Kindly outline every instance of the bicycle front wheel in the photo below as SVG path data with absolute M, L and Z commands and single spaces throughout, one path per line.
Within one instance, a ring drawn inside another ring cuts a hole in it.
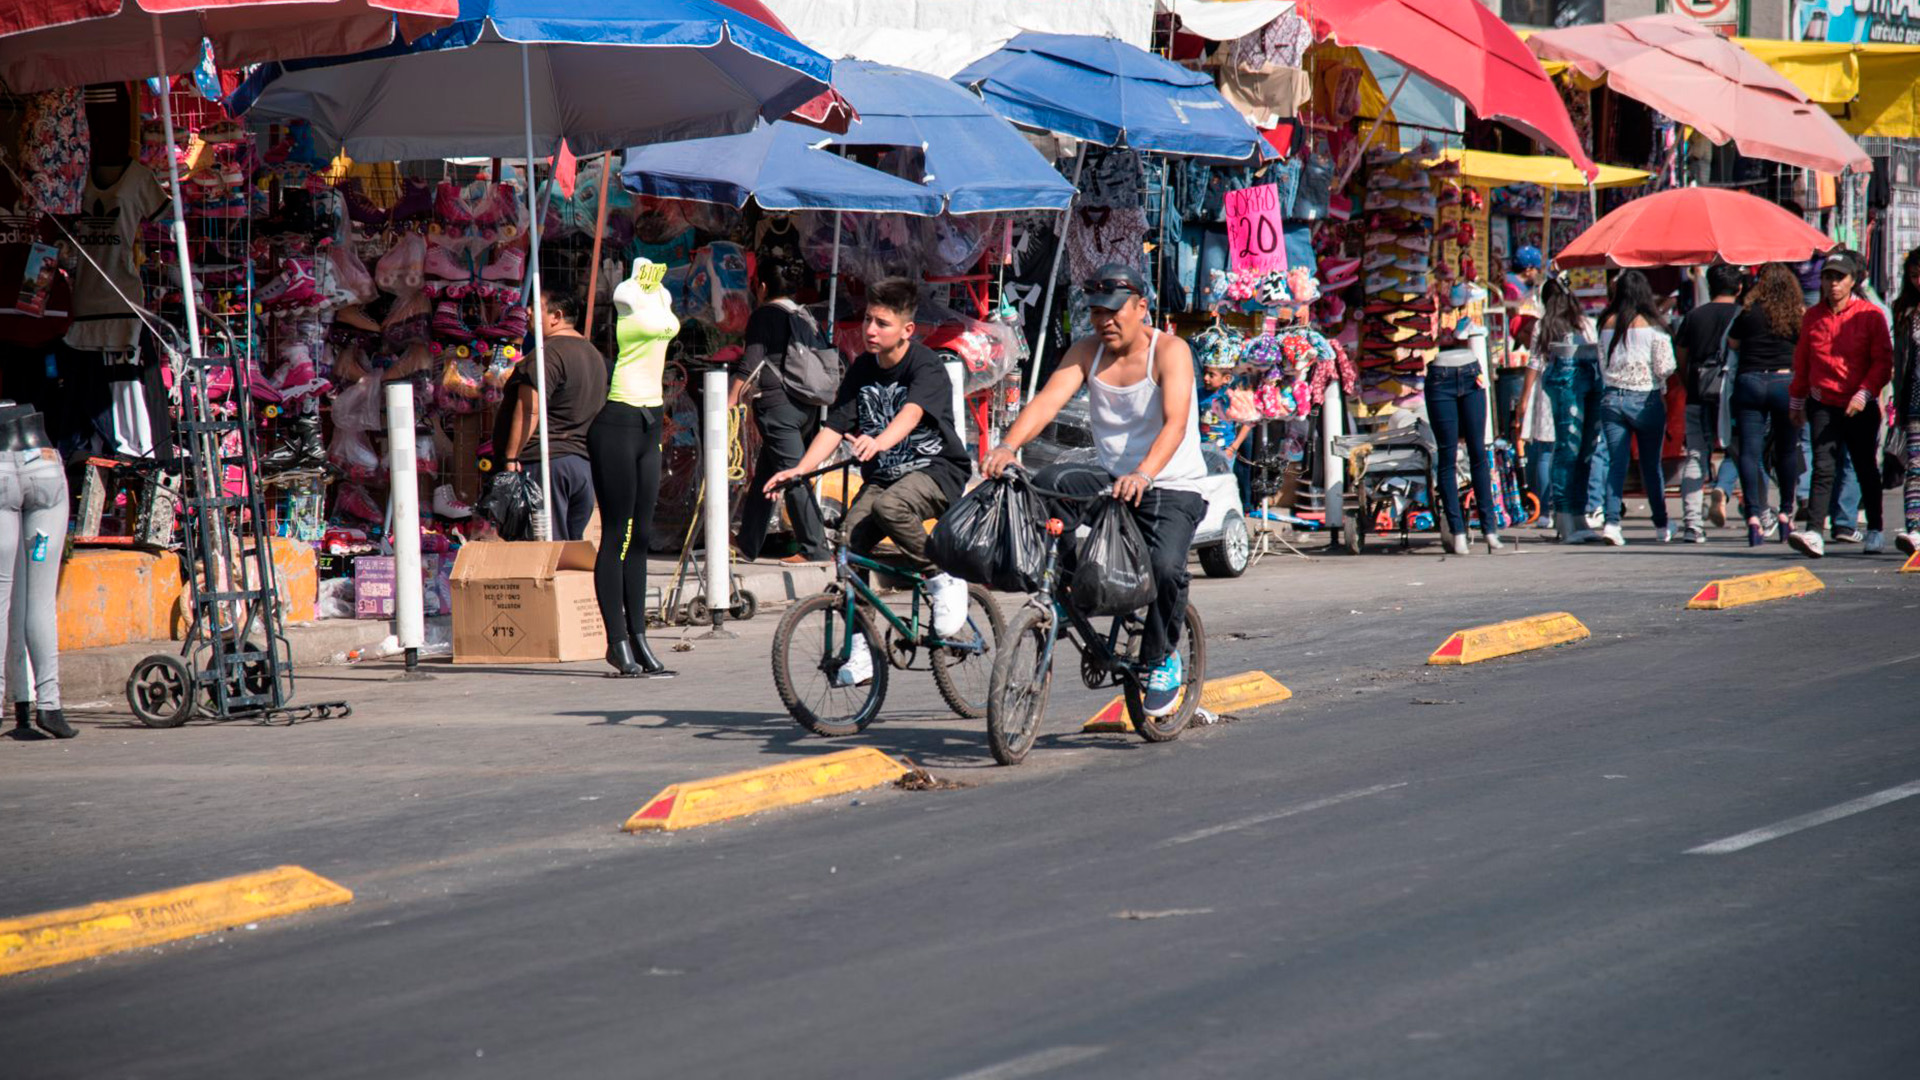
M 987 702 L 987 726 L 990 749 L 997 763 L 1014 766 L 1022 761 L 1033 746 L 1045 714 L 1051 684 L 1052 664 L 1048 646 L 1051 615 L 1030 605 L 1021 609 L 999 639 Z
M 1137 733 L 1148 742 L 1166 742 L 1177 738 L 1191 722 L 1199 706 L 1206 677 L 1206 655 L 1204 626 L 1196 608 L 1191 604 L 1187 605 L 1180 643 L 1177 647 L 1182 653 L 1185 682 L 1180 703 L 1174 711 L 1162 717 L 1152 718 L 1146 716 L 1140 682 L 1133 680 L 1127 682 L 1125 693 L 1126 706 Z
M 990 592 L 982 586 L 974 585 L 968 588 L 969 605 L 967 626 L 955 636 L 956 645 L 931 649 L 931 667 L 936 684 L 944 700 L 955 713 L 963 718 L 978 719 L 986 715 L 996 648 L 1004 629 L 1004 621 Z
M 890 666 L 870 612 L 856 604 L 852 619 L 853 646 L 859 648 L 859 634 L 865 637 L 866 663 L 848 650 L 846 597 L 829 591 L 796 604 L 783 617 L 773 637 L 772 668 L 776 690 L 785 708 L 800 725 L 821 736 L 844 736 L 859 733 L 878 715 L 885 697 Z M 843 669 L 853 669 L 853 676 L 843 676 Z

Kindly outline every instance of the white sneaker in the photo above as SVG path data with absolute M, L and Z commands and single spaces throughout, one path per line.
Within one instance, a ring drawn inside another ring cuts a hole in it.
M 1899 551 L 1910 556 L 1920 551 L 1920 533 L 1912 532 L 1904 532 L 1896 536 L 1895 543 Z
M 1867 554 L 1880 554 L 1886 551 L 1884 532 L 1880 530 L 1868 530 L 1864 535 L 1863 551 Z
M 1657 527 L 1655 533 L 1656 542 L 1661 543 L 1671 543 L 1674 537 L 1675 532 L 1671 524 Z
M 940 573 L 927 578 L 927 587 L 931 601 L 933 626 L 935 633 L 944 638 L 958 633 L 966 626 L 968 610 L 968 595 L 966 582 L 948 574 Z
M 1603 509 L 1589 510 L 1585 515 L 1585 521 L 1588 528 L 1594 530 L 1601 530 L 1606 523 Z
M 1491 533 L 1484 536 L 1487 549 L 1489 554 L 1493 554 L 1502 550 L 1504 545 L 1499 534 L 1495 533 Z
M 864 634 L 856 633 L 852 640 L 852 654 L 845 665 L 835 673 L 833 681 L 836 687 L 847 688 L 867 684 L 873 680 L 873 664 L 871 652 Z
M 1624 546 L 1626 542 L 1619 524 L 1606 524 L 1601 531 L 1601 535 L 1606 544 L 1612 546 Z
M 1811 558 L 1822 558 L 1824 554 L 1824 540 L 1820 535 L 1808 530 L 1800 530 L 1789 534 L 1788 543 L 1797 550 Z
M 1461 557 L 1469 554 L 1470 543 L 1468 537 L 1462 533 L 1452 536 L 1452 553 Z
M 455 493 L 452 484 L 441 484 L 435 489 L 431 502 L 431 509 L 435 515 L 454 520 L 466 519 L 472 515 L 473 507 L 462 502 Z

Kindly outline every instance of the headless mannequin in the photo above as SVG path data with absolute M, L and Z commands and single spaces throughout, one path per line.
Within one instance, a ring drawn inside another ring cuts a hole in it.
M 6 585 L 0 592 L 0 618 L 7 647 L 6 677 L 15 698 L 15 739 L 45 738 L 32 730 L 35 723 L 47 735 L 65 739 L 78 734 L 65 722 L 58 695 L 57 582 L 67 529 L 67 489 L 64 466 L 46 433 L 43 416 L 30 406 L 0 400 L 0 471 L 5 477 L 0 493 L 0 574 Z M 31 656 L 35 687 L 26 686 L 26 659 Z M 26 699 L 37 694 L 39 709 Z
M 663 377 L 667 350 L 680 325 L 663 282 L 665 267 L 640 258 L 613 292 L 618 353 L 610 382 L 609 399 L 588 431 L 589 463 L 604 530 L 594 569 L 595 590 L 609 642 L 607 659 L 617 676 L 666 678 L 674 675 L 651 651 L 645 637 L 646 562 L 650 545 L 650 529 L 659 488 L 664 407 Z

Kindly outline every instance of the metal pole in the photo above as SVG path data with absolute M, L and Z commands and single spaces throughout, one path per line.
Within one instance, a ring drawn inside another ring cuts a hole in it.
M 611 151 L 603 155 L 599 196 L 589 272 L 589 287 L 586 302 L 585 324 L 581 329 L 590 339 L 593 335 L 593 319 L 595 312 L 597 296 L 597 285 L 608 205 L 607 189 L 610 179 Z
M 1354 155 L 1353 159 L 1334 184 L 1332 190 L 1337 191 L 1344 189 L 1353 172 L 1357 169 L 1380 126 L 1409 81 L 1412 72 L 1410 68 L 1403 68 L 1403 73 L 1382 108 L 1381 113 L 1368 127 Z
M 1048 321 L 1051 315 L 1060 266 L 1065 253 L 1072 212 L 1071 202 L 1063 213 L 1060 232 L 1044 294 L 1040 336 L 1033 352 L 1025 401 L 1030 401 L 1035 394 L 1048 340 Z M 1086 155 L 1086 143 L 1080 143 L 1072 176 L 1070 182 L 1077 192 Z
M 183 302 L 190 349 L 193 357 L 203 357 L 202 344 L 197 314 L 196 292 L 191 270 L 191 262 L 185 222 L 181 181 L 175 149 L 175 130 L 171 105 L 171 81 L 166 65 L 161 21 L 157 15 L 152 18 L 154 54 L 157 72 L 165 87 L 160 97 L 171 192 L 173 218 L 171 230 L 179 262 Z
M 713 627 L 705 638 L 730 638 L 736 636 L 721 627 L 732 601 L 730 584 L 729 507 L 727 472 L 729 448 L 727 394 L 729 374 L 723 367 L 713 366 L 703 372 L 702 431 L 702 460 L 704 483 L 704 530 L 707 578 L 705 593 Z
M 541 509 L 534 522 L 536 540 L 552 540 L 551 479 L 548 427 L 546 420 L 547 396 L 544 312 L 540 263 L 540 223 L 535 200 L 533 126 L 531 100 L 530 50 L 522 43 L 523 111 L 525 124 L 527 160 L 524 186 L 529 220 L 531 287 L 531 308 L 535 347 L 534 355 L 541 484 Z
M 405 656 L 406 671 L 401 678 L 427 678 L 419 672 L 419 653 L 424 644 L 424 607 L 414 402 L 412 383 L 401 379 L 384 386 L 389 447 L 391 525 L 388 535 L 394 550 L 395 588 L 394 629 Z
M 836 209 L 834 216 L 834 239 L 831 258 L 826 332 L 830 342 L 836 337 L 837 299 L 841 242 L 840 244 L 843 212 Z

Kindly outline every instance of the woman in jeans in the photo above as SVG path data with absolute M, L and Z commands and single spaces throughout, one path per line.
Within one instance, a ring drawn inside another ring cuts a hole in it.
M 1908 253 L 1903 265 L 1901 288 L 1893 307 L 1893 323 L 1895 372 L 1893 384 L 1896 430 L 1904 432 L 1906 456 L 1904 499 L 1904 530 L 1895 538 L 1900 551 L 1910 555 L 1920 552 L 1920 362 L 1920 297 L 1920 248 Z
M 1485 428 L 1487 417 L 1487 386 L 1484 370 L 1475 352 L 1464 345 L 1443 349 L 1427 368 L 1423 391 L 1430 424 L 1438 442 L 1436 468 L 1440 498 L 1451 536 L 1451 553 L 1458 555 L 1468 554 L 1469 542 L 1459 491 L 1456 447 L 1464 436 L 1469 451 L 1473 486 L 1488 553 L 1500 551 L 1502 544 L 1492 510 L 1495 505 Z
M 1658 541 L 1669 542 L 1673 535 L 1666 511 L 1662 462 L 1666 423 L 1664 384 L 1677 368 L 1672 342 L 1647 277 L 1637 270 L 1626 270 L 1614 282 L 1611 302 L 1600 320 L 1600 367 L 1604 388 L 1601 396 L 1599 448 L 1606 454 L 1606 471 L 1594 473 L 1588 502 L 1601 504 L 1605 512 L 1604 541 L 1613 547 L 1625 544 L 1621 526 L 1625 480 L 1632 442 L 1637 442 L 1641 473 Z
M 1563 542 L 1588 542 L 1598 537 L 1585 523 L 1589 468 L 1598 431 L 1597 416 L 1598 396 L 1596 337 L 1591 320 L 1585 316 L 1564 277 L 1554 276 L 1541 289 L 1541 317 L 1536 329 L 1531 362 L 1544 364 L 1543 384 L 1551 405 L 1554 440 L 1549 481 L 1542 512 L 1551 511 L 1558 538 Z
M 1728 334 L 1728 345 L 1738 356 L 1733 402 L 1743 506 L 1750 547 L 1765 543 L 1764 523 L 1768 513 L 1765 447 L 1770 430 L 1772 434 L 1773 463 L 1781 505 L 1778 511 L 1779 539 L 1784 542 L 1792 528 L 1793 502 L 1802 468 L 1799 434 L 1791 419 L 1789 394 L 1794 354 L 1806 305 L 1798 276 L 1784 264 L 1765 265 L 1749 290 Z

